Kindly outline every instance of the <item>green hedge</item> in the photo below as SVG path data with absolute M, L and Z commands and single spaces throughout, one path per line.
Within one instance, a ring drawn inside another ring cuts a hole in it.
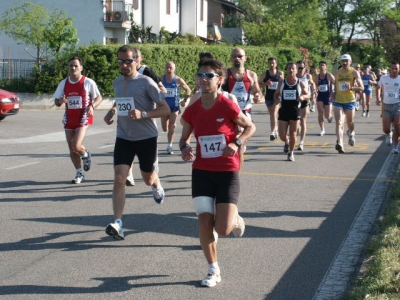
M 93 44 L 88 46 L 83 46 L 72 52 L 64 53 L 54 60 L 42 66 L 40 70 L 36 70 L 34 78 L 31 81 L 34 87 L 35 93 L 54 93 L 59 82 L 64 78 L 68 76 L 68 63 L 70 58 L 76 55 L 81 57 L 84 62 L 84 74 L 94 80 L 98 85 L 101 92 L 104 96 L 113 96 L 112 81 L 120 75 L 119 69 L 117 63 L 117 49 L 122 45 L 105 45 Z M 230 54 L 234 46 L 230 45 L 170 45 L 140 44 L 136 46 L 141 50 L 143 58 L 143 63 L 149 66 L 160 76 L 165 73 L 165 63 L 173 60 L 177 67 L 176 74 L 184 79 L 190 87 L 194 87 L 194 77 L 197 71 L 197 66 L 200 52 L 211 52 L 228 67 L 231 67 Z M 260 76 L 268 68 L 267 61 L 268 57 L 273 56 L 278 58 L 278 68 L 282 71 L 288 61 L 296 61 L 302 59 L 302 54 L 299 49 L 291 48 L 282 48 L 250 47 L 243 46 L 249 59 L 246 64 L 246 67 L 254 71 Z

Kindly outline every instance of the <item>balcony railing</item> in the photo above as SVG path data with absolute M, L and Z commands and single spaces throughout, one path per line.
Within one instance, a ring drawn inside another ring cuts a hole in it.
M 126 4 L 125 5 L 123 1 L 113 1 L 109 2 L 106 2 L 105 6 L 106 10 L 104 14 L 104 21 L 109 22 L 123 22 L 130 21 L 130 15 L 132 12 L 132 5 L 130 4 Z

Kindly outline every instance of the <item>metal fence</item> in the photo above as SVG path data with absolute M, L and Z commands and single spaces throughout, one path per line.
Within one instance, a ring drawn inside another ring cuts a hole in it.
M 24 59 L 0 59 L 0 80 L 7 79 L 30 78 L 33 72 L 35 63 L 36 63 L 36 60 Z

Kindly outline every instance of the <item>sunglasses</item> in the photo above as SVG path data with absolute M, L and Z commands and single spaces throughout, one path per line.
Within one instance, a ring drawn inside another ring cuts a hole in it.
M 124 59 L 126 60 L 120 59 L 119 60 L 118 58 L 117 63 L 121 65 L 124 64 L 129 65 L 133 63 L 133 62 L 137 60 L 137 58 L 132 58 L 128 59 Z
M 303 67 L 298 67 L 299 70 L 303 70 L 305 68 Z
M 240 58 L 244 57 L 244 55 L 231 55 L 231 58 Z
M 219 75 L 215 73 L 211 72 L 200 72 L 195 75 L 200 79 L 206 78 L 207 79 L 211 79 L 215 77 L 219 77 Z

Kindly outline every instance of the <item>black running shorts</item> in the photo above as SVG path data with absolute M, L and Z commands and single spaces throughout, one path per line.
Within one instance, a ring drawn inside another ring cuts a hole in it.
M 114 151 L 114 166 L 123 164 L 126 165 L 131 166 L 134 159 L 137 154 L 139 162 L 140 170 L 147 173 L 151 173 L 154 169 L 154 164 L 157 158 L 157 137 L 147 139 L 138 141 L 131 141 L 119 138 L 116 139 Z
M 240 191 L 240 186 L 239 175 L 238 171 L 225 172 L 203 171 L 205 170 L 192 169 L 192 198 L 204 196 L 215 198 L 215 203 L 231 203 L 237 205 L 238 200 Z

